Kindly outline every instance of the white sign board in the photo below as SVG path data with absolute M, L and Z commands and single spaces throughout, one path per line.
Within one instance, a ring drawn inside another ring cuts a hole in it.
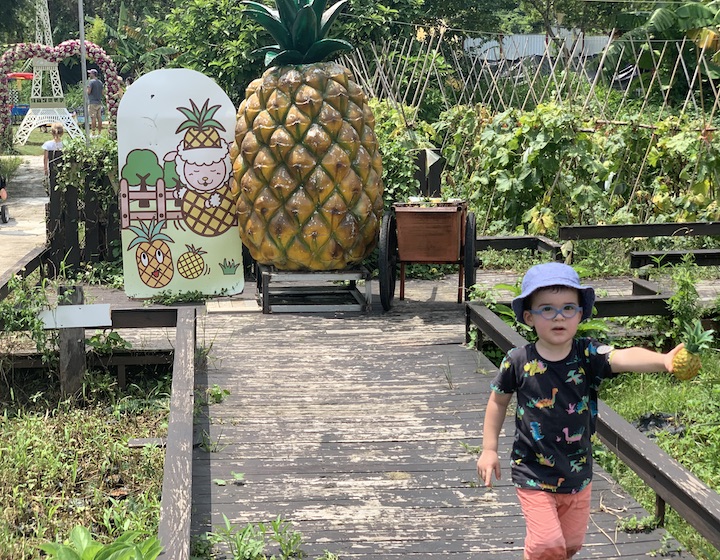
M 223 90 L 210 78 L 196 71 L 185 69 L 164 69 L 144 75 L 127 88 L 118 110 L 118 151 L 120 178 L 120 201 L 125 289 L 127 296 L 143 298 L 165 293 L 197 291 L 207 295 L 225 294 L 230 295 L 242 292 L 244 285 L 241 242 L 237 231 L 234 202 L 230 192 L 231 166 L 229 151 L 235 128 L 235 108 Z
M 106 328 L 112 326 L 110 304 L 94 304 L 92 305 L 64 305 L 51 309 L 40 311 L 39 316 L 43 323 L 45 329 L 82 328 Z

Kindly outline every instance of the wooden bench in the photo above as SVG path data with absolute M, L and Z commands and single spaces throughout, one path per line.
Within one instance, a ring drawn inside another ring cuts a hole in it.
M 603 443 L 639 476 L 656 494 L 656 508 L 655 515 L 662 526 L 667 503 L 715 547 L 720 547 L 720 495 L 706 485 L 600 400 L 597 433 Z M 491 341 L 504 352 L 514 347 L 520 347 L 528 343 L 523 337 L 483 304 L 466 302 L 466 343 L 470 342 L 470 326 L 476 326 L 483 336 Z M 606 307 L 602 302 L 606 300 L 598 300 L 598 311 L 609 313 L 615 311 L 627 315 L 625 307 L 613 303 Z M 627 301 L 628 298 L 610 298 Z

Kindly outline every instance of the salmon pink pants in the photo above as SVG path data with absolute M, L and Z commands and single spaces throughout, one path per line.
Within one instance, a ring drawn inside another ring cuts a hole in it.
M 577 494 L 561 494 L 539 490 L 517 489 L 520 503 L 526 523 L 525 560 L 564 560 L 572 558 L 582 547 L 587 529 L 590 512 L 591 483 Z

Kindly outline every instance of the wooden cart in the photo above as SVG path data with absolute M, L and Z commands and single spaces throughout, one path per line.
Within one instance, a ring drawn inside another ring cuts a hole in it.
M 411 263 L 459 264 L 458 303 L 466 299 L 467 293 L 475 282 L 476 255 L 475 248 L 476 225 L 474 213 L 467 211 L 467 204 L 463 202 L 439 202 L 433 203 L 423 202 L 421 203 L 396 203 L 391 210 L 385 213 L 382 220 L 379 244 L 379 272 L 380 298 L 384 310 L 390 310 L 393 301 L 399 264 L 400 272 L 400 300 L 404 300 L 405 274 L 405 264 Z

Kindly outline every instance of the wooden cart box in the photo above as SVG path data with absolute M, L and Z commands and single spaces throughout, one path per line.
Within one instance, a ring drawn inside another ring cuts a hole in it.
M 456 263 L 461 260 L 462 242 L 465 236 L 466 202 L 447 202 L 428 205 L 422 205 L 417 203 L 395 204 L 394 208 L 397 222 L 397 235 L 399 260 L 403 262 L 422 263 Z

